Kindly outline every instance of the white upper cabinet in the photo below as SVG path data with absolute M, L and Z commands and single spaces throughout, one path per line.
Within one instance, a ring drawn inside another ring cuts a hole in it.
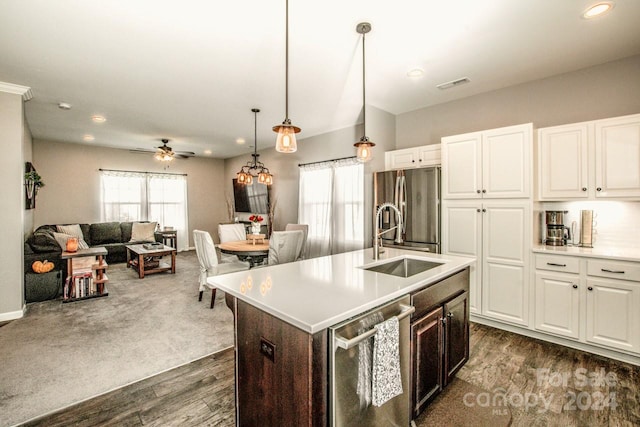
M 560 200 L 610 198 L 640 198 L 640 114 L 539 129 L 537 147 L 537 166 L 538 200 Z
M 441 164 L 441 144 L 433 144 L 418 147 L 389 151 L 385 152 L 385 170 L 403 169 L 432 166 L 436 166 Z
M 636 115 L 604 120 L 595 121 L 595 159 L 596 197 L 640 197 L 640 114 Z
M 539 198 L 558 200 L 572 198 L 589 198 L 588 170 L 589 126 L 584 123 L 575 124 L 539 129 L 537 146 L 538 162 Z
M 533 132 L 532 123 L 442 138 L 442 182 L 444 199 L 461 199 L 526 198 L 530 196 L 532 136 Z

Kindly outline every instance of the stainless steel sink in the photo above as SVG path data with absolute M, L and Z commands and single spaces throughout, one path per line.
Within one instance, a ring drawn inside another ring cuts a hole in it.
M 444 263 L 412 258 L 402 258 L 369 267 L 364 267 L 365 270 L 407 278 L 417 274 L 442 265 Z

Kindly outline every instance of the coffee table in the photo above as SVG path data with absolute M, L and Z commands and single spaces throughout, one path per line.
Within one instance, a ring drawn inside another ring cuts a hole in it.
M 157 248 L 148 249 L 142 244 L 136 244 L 134 245 L 125 245 L 127 252 L 127 267 L 132 268 L 138 272 L 140 279 L 144 278 L 145 275 L 169 271 L 175 275 L 175 265 L 176 249 L 166 245 L 162 245 Z M 160 259 L 161 257 L 170 255 L 171 259 L 170 264 Z

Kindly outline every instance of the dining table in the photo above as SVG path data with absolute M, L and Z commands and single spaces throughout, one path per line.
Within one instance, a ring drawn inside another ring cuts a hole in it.
M 221 252 L 224 253 L 238 256 L 241 261 L 245 261 L 249 263 L 249 268 L 252 268 L 256 265 L 262 264 L 268 256 L 269 250 L 269 244 L 268 240 L 262 240 L 262 242 L 258 242 L 254 240 L 242 240 L 238 241 L 232 241 L 221 243 L 218 246 Z

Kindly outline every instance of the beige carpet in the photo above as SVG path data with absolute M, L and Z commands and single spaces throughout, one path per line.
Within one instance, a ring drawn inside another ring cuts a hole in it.
M 181 365 L 233 345 L 233 321 L 231 313 L 224 303 L 224 293 L 219 290 L 215 310 L 209 310 L 210 293 L 198 303 L 198 280 L 197 259 L 193 251 L 177 254 L 177 274 L 157 274 L 138 279 L 135 272 L 121 264 L 109 265 L 109 296 L 66 304 L 56 301 L 29 304 L 24 318 L 10 322 L 0 328 L 0 426 L 11 426 Z

